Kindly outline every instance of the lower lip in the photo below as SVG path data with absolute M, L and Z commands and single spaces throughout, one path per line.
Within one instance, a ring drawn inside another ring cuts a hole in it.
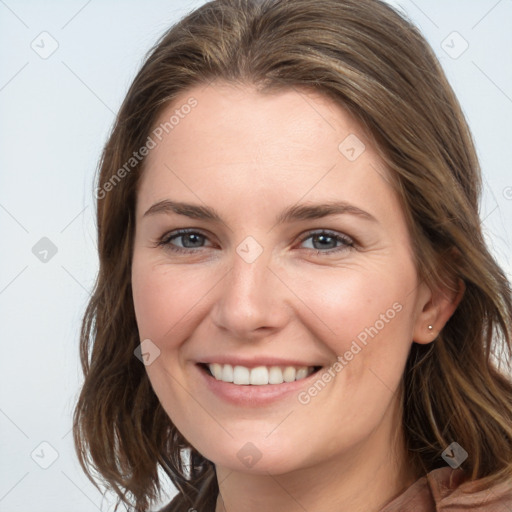
M 296 396 L 303 389 L 309 387 L 314 380 L 318 378 L 318 374 L 321 369 L 302 379 L 288 383 L 261 385 L 238 385 L 218 380 L 209 374 L 202 366 L 196 365 L 208 389 L 223 400 L 236 405 L 255 406 L 263 406 L 291 396 Z

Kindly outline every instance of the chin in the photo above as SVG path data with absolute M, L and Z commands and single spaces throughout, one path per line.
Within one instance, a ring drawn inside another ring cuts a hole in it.
M 234 435 L 230 437 L 225 435 L 218 439 L 214 438 L 206 432 L 197 438 L 200 442 L 194 443 L 192 438 L 190 443 L 206 458 L 211 461 L 218 467 L 232 471 L 263 475 L 288 473 L 307 466 L 313 463 L 307 456 L 308 454 L 299 449 L 304 447 L 304 443 L 292 439 L 285 431 L 280 434 L 274 433 L 266 438 L 268 432 L 275 428 L 275 424 L 265 431 L 255 427 L 252 434 L 249 429 L 245 429 L 244 435 Z

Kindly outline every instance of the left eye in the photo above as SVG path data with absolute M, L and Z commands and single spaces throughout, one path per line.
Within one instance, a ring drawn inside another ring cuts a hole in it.
M 313 247 L 309 247 L 318 252 L 335 252 L 349 248 L 354 246 L 354 243 L 352 239 L 344 235 L 325 231 L 322 231 L 314 233 L 309 233 L 306 237 L 302 238 L 301 243 L 311 240 Z
M 325 231 L 318 231 L 320 232 L 309 233 L 300 240 L 301 245 L 311 240 L 312 247 L 305 247 L 320 253 L 330 253 L 348 249 L 354 247 L 354 241 L 348 236 L 337 233 Z M 204 244 L 208 239 L 205 235 L 195 231 L 180 230 L 175 232 L 164 235 L 157 245 L 165 247 L 172 251 L 180 253 L 187 253 L 194 252 L 194 249 L 201 249 L 205 247 Z M 176 245 L 175 240 L 181 240 L 181 245 Z

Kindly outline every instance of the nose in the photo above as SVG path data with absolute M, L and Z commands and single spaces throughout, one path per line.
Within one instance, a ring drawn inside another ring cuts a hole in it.
M 244 341 L 252 341 L 258 338 L 265 337 L 283 328 L 289 318 L 291 307 L 290 298 L 291 292 L 278 276 L 279 272 L 272 268 L 270 264 L 270 252 L 265 250 L 251 263 L 234 251 L 232 259 L 232 267 L 216 288 L 217 292 L 216 299 L 212 312 L 214 324 L 232 338 Z

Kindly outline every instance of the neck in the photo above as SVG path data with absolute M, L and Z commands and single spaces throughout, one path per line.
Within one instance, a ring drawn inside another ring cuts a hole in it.
M 217 466 L 216 470 L 220 493 L 217 499 L 216 512 L 258 512 L 262 510 L 269 512 L 276 512 L 284 510 L 291 512 L 349 512 L 377 512 L 416 480 L 420 476 L 408 461 L 401 427 L 394 421 L 389 421 L 385 418 L 369 437 L 359 444 L 351 448 L 349 453 L 336 454 L 320 463 L 285 474 L 254 474 L 235 471 Z M 391 407 L 389 419 L 397 420 L 400 416 L 395 407 Z

